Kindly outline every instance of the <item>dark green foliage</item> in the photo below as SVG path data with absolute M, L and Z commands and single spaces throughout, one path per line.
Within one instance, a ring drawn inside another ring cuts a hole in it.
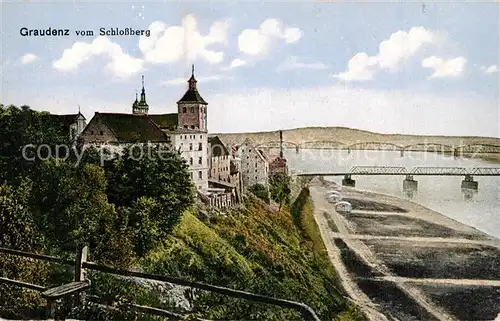
M 260 184 L 254 184 L 248 188 L 249 191 L 262 200 L 268 204 L 270 203 L 269 192 L 267 188 L 264 185 Z
M 43 249 L 43 240 L 42 236 L 37 229 L 26 202 L 31 189 L 28 182 L 24 182 L 18 187 L 14 187 L 7 185 L 0 185 L 0 246 L 38 253 Z M 41 306 L 44 303 L 39 294 L 14 286 L 0 283 L 0 315 L 9 318 L 26 318 L 33 317 Z M 38 284 L 42 284 L 46 281 L 48 265 L 42 262 L 31 262 L 27 259 L 6 254 L 0 254 L 0 276 L 27 282 Z
M 278 173 L 270 176 L 270 187 L 269 191 L 270 191 L 271 198 L 279 204 L 279 211 L 283 205 L 288 205 L 290 201 L 291 188 L 290 185 L 291 178 L 287 174 L 283 173 Z
M 23 106 L 19 108 L 15 106 L 5 106 L 0 104 L 0 168 L 4 169 L 9 168 L 13 170 L 4 170 L 0 171 L 0 182 L 7 181 L 29 175 L 31 170 L 41 162 L 40 158 L 36 157 L 32 160 L 28 160 L 23 157 L 23 147 L 29 144 L 37 146 L 44 144 L 49 145 L 52 156 L 56 154 L 56 145 L 69 145 L 69 134 L 61 130 L 61 124 L 58 119 L 46 112 L 39 112 L 32 110 L 27 106 Z M 28 158 L 35 156 L 35 148 L 28 148 L 25 154 Z M 49 152 L 49 148 L 48 149 L 41 149 L 41 156 L 46 157 Z
M 142 146 L 143 157 L 137 154 L 141 149 L 137 148 L 125 149 L 123 157 L 110 161 L 105 164 L 109 183 L 107 192 L 109 201 L 119 207 L 126 208 L 129 215 L 129 224 L 135 230 L 137 237 L 136 249 L 142 254 L 153 248 L 157 241 L 166 237 L 170 231 L 179 221 L 183 212 L 194 203 L 194 187 L 187 169 L 187 165 L 177 152 L 162 150 L 157 147 Z M 143 235 L 147 232 L 151 235 Z

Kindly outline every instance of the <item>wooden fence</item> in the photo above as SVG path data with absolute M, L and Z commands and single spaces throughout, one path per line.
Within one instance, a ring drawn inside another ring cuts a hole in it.
M 92 302 L 101 305 L 95 297 L 84 294 L 89 289 L 90 284 L 86 277 L 87 270 L 93 270 L 111 274 L 167 282 L 173 284 L 180 285 L 250 301 L 273 305 L 298 311 L 304 320 L 311 321 L 320 321 L 313 309 L 302 303 L 265 296 L 218 286 L 210 285 L 178 278 L 161 275 L 145 273 L 128 269 L 121 269 L 98 264 L 87 261 L 88 253 L 88 247 L 86 246 L 77 250 L 75 259 L 71 260 L 45 255 L 36 254 L 12 249 L 0 247 L 0 253 L 4 253 L 10 255 L 35 259 L 65 265 L 69 265 L 74 267 L 74 278 L 73 282 L 56 287 L 51 288 L 10 279 L 4 277 L 0 277 L 0 283 L 13 285 L 41 292 L 43 298 L 47 299 L 47 306 L 48 318 L 52 318 L 58 320 L 64 320 L 65 316 L 57 313 L 57 308 L 61 299 L 74 297 L 73 304 L 75 306 L 81 304 L 85 301 Z M 186 320 L 189 316 L 152 307 L 142 306 L 134 304 L 126 305 L 137 312 L 161 316 L 174 320 Z M 198 318 L 189 320 L 203 320 Z

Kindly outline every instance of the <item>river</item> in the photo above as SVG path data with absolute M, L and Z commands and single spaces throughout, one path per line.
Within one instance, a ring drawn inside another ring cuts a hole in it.
M 413 176 L 418 182 L 418 189 L 411 200 L 458 221 L 478 229 L 500 239 L 500 176 L 473 177 L 479 184 L 478 191 L 471 198 L 464 195 L 461 189 L 461 181 L 465 178 L 460 176 Z M 494 164 L 478 159 L 460 158 L 442 154 L 421 152 L 406 152 L 402 158 L 399 151 L 376 151 L 354 150 L 349 154 L 347 151 L 323 149 L 304 149 L 297 153 L 291 149 L 286 149 L 284 155 L 288 161 L 290 169 L 296 172 L 342 172 L 347 171 L 353 166 L 402 166 L 410 170 L 414 167 L 464 167 L 468 169 L 475 167 L 500 167 L 500 164 Z M 403 190 L 403 184 L 404 176 L 352 176 L 356 183 L 356 188 L 400 197 L 408 198 Z M 341 184 L 342 176 L 325 178 Z

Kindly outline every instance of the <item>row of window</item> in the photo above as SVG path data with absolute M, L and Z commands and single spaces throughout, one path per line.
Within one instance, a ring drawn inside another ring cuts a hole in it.
M 205 113 L 206 111 L 206 107 L 200 107 L 200 109 L 201 113 Z M 187 108 L 185 107 L 183 107 L 182 111 L 183 113 L 187 113 Z M 193 107 L 191 107 L 190 110 L 191 113 L 194 113 L 195 112 L 195 108 Z
M 188 139 L 187 136 L 188 138 L 188 135 L 181 135 L 180 138 L 182 139 Z M 195 139 L 196 137 L 196 135 L 190 135 L 189 134 L 189 139 Z M 203 137 L 201 134 L 199 138 L 202 139 L 203 139 Z
M 199 179 L 203 179 L 203 175 L 202 171 L 198 171 L 198 177 Z M 194 172 L 191 172 L 191 177 L 193 180 L 194 176 Z
M 200 143 L 198 143 L 198 149 L 196 150 L 201 151 L 203 150 L 203 145 L 200 141 Z M 193 143 L 189 143 L 189 150 L 192 151 L 193 151 Z M 180 145 L 182 148 L 183 144 L 183 143 L 181 143 Z
M 102 136 L 103 135 L 103 131 L 100 131 L 99 134 L 100 135 Z M 90 131 L 90 134 L 93 135 L 94 135 L 94 131 Z
M 197 126 L 191 125 L 190 128 L 193 129 L 199 129 L 199 127 Z M 189 129 L 189 126 L 187 125 L 182 126 L 185 128 L 183 129 Z
M 198 160 L 198 164 L 201 165 L 202 165 L 202 157 L 199 157 Z M 191 166 L 192 164 L 193 166 L 193 158 L 191 157 L 189 162 Z

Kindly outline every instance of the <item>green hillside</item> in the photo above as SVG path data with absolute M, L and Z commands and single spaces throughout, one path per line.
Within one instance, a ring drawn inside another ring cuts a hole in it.
M 235 209 L 227 216 L 214 216 L 209 220 L 202 221 L 190 213 L 186 214 L 163 246 L 149 255 L 142 264 L 151 272 L 188 277 L 192 279 L 285 299 L 299 301 L 309 305 L 314 309 L 322 320 L 365 320 L 361 313 L 347 303 L 342 290 L 338 285 L 335 272 L 329 261 L 312 213 L 312 209 L 307 190 L 303 190 L 290 209 L 284 209 L 280 212 L 273 212 L 261 201 L 252 197 L 246 201 L 246 206 Z M 242 300 L 207 294 L 201 296 L 194 305 L 194 309 L 202 318 L 217 319 L 300 320 L 299 315 L 293 311 L 260 304 L 250 304 Z

